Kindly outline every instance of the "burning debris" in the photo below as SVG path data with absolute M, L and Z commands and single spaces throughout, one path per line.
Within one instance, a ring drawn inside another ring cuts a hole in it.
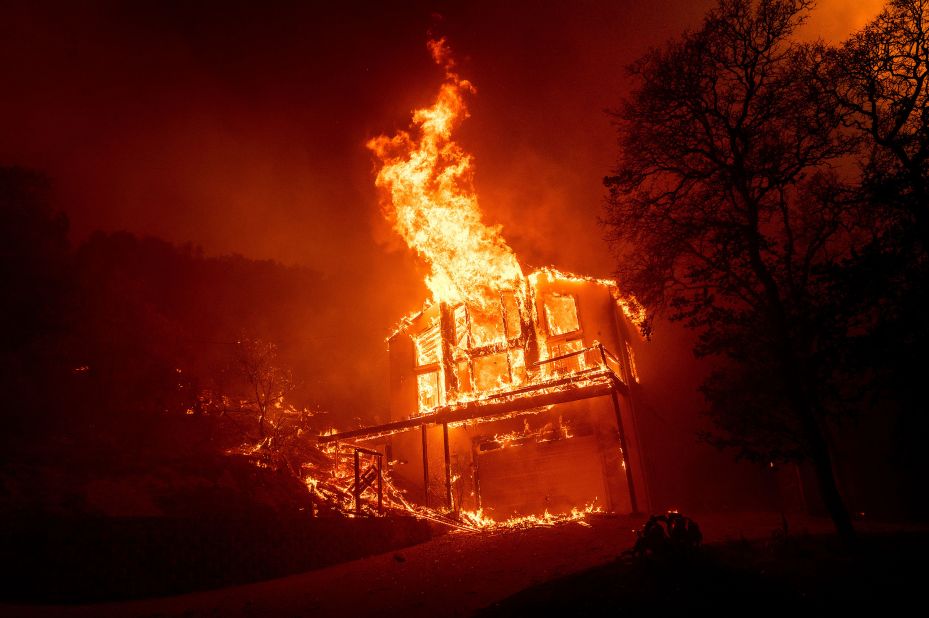
M 391 479 L 386 467 L 392 464 L 383 461 L 383 455 L 377 451 L 354 445 L 329 443 L 317 449 L 318 456 L 314 461 L 303 466 L 302 475 L 322 514 L 336 514 L 349 517 L 389 515 L 413 516 L 460 531 L 488 531 L 521 528 L 540 525 L 547 526 L 571 522 L 582 522 L 589 514 L 603 512 L 594 503 L 564 514 L 551 514 L 546 512 L 539 516 L 514 517 L 498 521 L 479 509 L 475 511 L 463 510 L 455 513 L 413 504 L 406 498 L 407 491 L 398 487 Z

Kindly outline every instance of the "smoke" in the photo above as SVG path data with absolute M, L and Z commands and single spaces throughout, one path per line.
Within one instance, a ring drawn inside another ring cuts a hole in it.
M 432 101 L 443 77 L 421 46 L 433 20 L 430 9 L 415 5 L 319 8 L 303 3 L 255 5 L 202 2 L 181 4 L 143 3 L 89 7 L 4 3 L 0 15 L 5 34 L 0 39 L 0 162 L 36 167 L 52 177 L 59 205 L 69 213 L 77 241 L 95 229 L 132 231 L 202 245 L 208 255 L 231 253 L 304 265 L 323 272 L 337 284 L 331 297 L 317 299 L 342 315 L 360 353 L 346 381 L 366 380 L 372 390 L 385 390 L 385 359 L 383 339 L 398 318 L 420 305 L 427 292 L 422 280 L 428 269 L 383 220 L 374 184 L 375 170 L 365 142 L 407 126 L 412 111 Z M 528 265 L 554 264 L 571 270 L 605 277 L 614 268 L 597 226 L 603 195 L 601 180 L 615 160 L 615 133 L 604 110 L 617 106 L 628 85 L 624 67 L 650 47 L 698 25 L 712 1 L 652 0 L 648 2 L 595 2 L 570 5 L 476 2 L 445 6 L 442 29 L 458 52 L 455 70 L 478 85 L 481 94 L 469 101 L 471 115 L 456 139 L 474 158 L 474 183 L 486 224 L 499 225 L 509 246 Z M 878 9 L 878 1 L 821 0 L 806 30 L 835 40 L 843 37 Z M 309 322 L 299 337 L 318 336 Z
M 798 34 L 800 38 L 809 40 L 822 38 L 827 43 L 839 43 L 863 26 L 877 15 L 886 3 L 884 0 L 818 0 L 810 18 Z

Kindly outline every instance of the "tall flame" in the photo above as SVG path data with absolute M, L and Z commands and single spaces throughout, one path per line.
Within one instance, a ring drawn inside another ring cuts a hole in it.
M 383 211 L 395 229 L 414 250 L 429 264 L 431 271 L 425 280 L 435 301 L 453 304 L 462 302 L 483 305 L 501 290 L 514 288 L 523 272 L 513 252 L 501 236 L 501 227 L 484 225 L 473 183 L 472 157 L 452 138 L 453 131 L 468 115 L 464 96 L 475 91 L 474 87 L 456 73 L 445 38 L 427 43 L 434 61 L 445 69 L 445 78 L 434 105 L 414 111 L 410 131 L 400 131 L 392 137 L 383 135 L 370 140 L 367 144 L 382 164 L 375 183 L 384 193 Z

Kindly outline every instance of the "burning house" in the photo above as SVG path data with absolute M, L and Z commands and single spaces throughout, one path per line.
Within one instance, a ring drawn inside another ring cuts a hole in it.
M 422 310 L 403 319 L 389 340 L 391 422 L 322 438 L 379 448 L 393 461 L 392 478 L 411 489 L 408 497 L 427 505 L 486 514 L 497 520 L 543 513 L 566 513 L 584 507 L 623 513 L 649 511 L 649 495 L 635 412 L 636 368 L 632 357 L 643 312 L 632 297 L 624 296 L 614 281 L 581 277 L 546 268 L 526 272 L 496 227 L 484 225 L 472 181 L 472 159 L 452 138 L 452 131 L 467 114 L 463 96 L 474 88 L 458 76 L 443 41 L 429 44 L 435 60 L 446 69 L 446 77 L 434 106 L 414 111 L 412 130 L 373 139 L 368 145 L 381 163 L 376 183 L 383 193 L 384 213 L 398 234 L 431 268 L 425 282 L 433 295 Z
M 633 352 L 637 342 L 636 327 L 622 309 L 624 302 L 613 282 L 580 277 L 542 268 L 523 278 L 519 289 L 505 291 L 485 305 L 434 303 L 404 321 L 389 339 L 391 422 L 331 436 L 329 440 L 372 441 L 382 444 L 394 461 L 393 477 L 420 489 L 411 496 L 426 504 L 486 513 L 497 519 L 544 513 L 564 513 L 586 505 L 621 514 L 648 509 L 649 496 L 635 414 L 632 385 L 637 381 Z
M 488 512 L 495 519 L 532 514 L 568 512 L 579 506 L 592 505 L 614 512 L 631 512 L 647 508 L 648 496 L 629 385 L 635 380 L 630 341 L 634 330 L 617 305 L 617 290 L 610 282 L 579 278 L 545 268 L 527 275 L 520 290 L 500 293 L 498 301 L 484 306 L 434 304 L 407 322 L 390 340 L 392 426 L 419 429 L 392 435 L 392 455 L 403 463 L 394 472 L 409 482 L 421 481 L 425 500 L 467 510 Z

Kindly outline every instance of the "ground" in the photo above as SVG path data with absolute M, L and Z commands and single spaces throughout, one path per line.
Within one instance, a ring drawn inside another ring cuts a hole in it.
M 634 542 L 633 529 L 641 524 L 641 520 L 600 516 L 587 523 L 567 523 L 551 527 L 487 533 L 450 533 L 413 547 L 279 579 L 225 589 L 165 598 L 121 603 L 78 606 L 0 606 L 0 614 L 27 617 L 52 616 L 244 616 L 339 615 L 468 616 L 484 608 L 500 607 L 512 595 L 540 584 L 610 564 Z M 708 544 L 743 539 L 770 539 L 771 533 L 782 525 L 779 514 L 731 514 L 695 517 L 702 525 Z M 831 526 L 822 519 L 791 523 L 791 535 L 829 532 Z
M 926 557 L 929 552 L 929 533 L 912 531 L 862 534 L 852 551 L 834 535 L 802 535 L 780 539 L 730 541 L 708 545 L 700 551 L 684 551 L 644 558 L 628 557 L 534 586 L 478 612 L 479 618 L 551 615 L 613 615 L 619 610 L 631 615 L 779 615 L 898 615 L 916 611 L 925 604 L 924 590 L 927 574 Z

